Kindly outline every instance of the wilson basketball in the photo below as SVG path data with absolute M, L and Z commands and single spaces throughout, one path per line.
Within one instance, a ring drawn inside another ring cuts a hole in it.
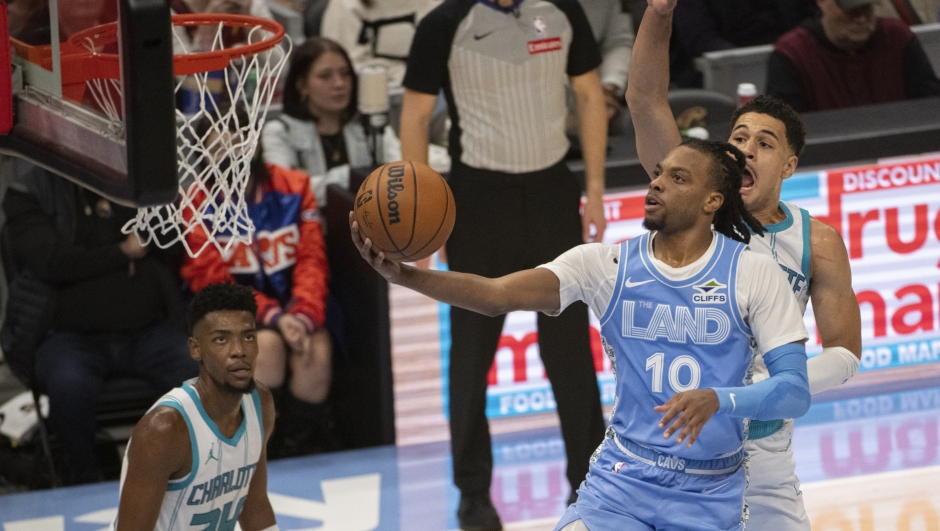
M 443 177 L 429 167 L 419 162 L 400 161 L 386 164 L 373 171 L 361 185 L 356 198 L 354 211 L 361 237 L 371 239 L 374 248 L 385 253 L 386 258 L 395 261 L 414 261 L 431 255 L 443 245 L 451 233 L 455 219 L 455 205 L 452 192 Z

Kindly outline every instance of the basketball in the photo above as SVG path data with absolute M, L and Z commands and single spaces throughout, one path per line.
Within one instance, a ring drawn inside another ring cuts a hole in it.
M 418 162 L 400 161 L 386 164 L 373 171 L 361 185 L 356 198 L 354 211 L 362 240 L 369 238 L 375 250 L 384 252 L 387 259 L 395 261 L 415 261 L 431 255 L 443 245 L 451 233 L 455 222 L 455 204 L 453 195 L 447 183 L 441 175 L 426 165 Z

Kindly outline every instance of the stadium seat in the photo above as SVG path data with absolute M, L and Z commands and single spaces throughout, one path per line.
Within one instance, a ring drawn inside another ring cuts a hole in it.
M 931 63 L 936 74 L 940 75 L 940 23 L 924 24 L 926 25 L 913 26 L 911 29 L 918 38 Z
M 758 95 L 764 93 L 766 86 L 766 67 L 768 59 L 773 49 L 772 45 L 756 46 L 704 53 L 702 57 L 695 59 L 696 68 L 703 73 L 703 89 L 722 93 L 736 99 L 738 83 L 753 83 L 757 88 Z

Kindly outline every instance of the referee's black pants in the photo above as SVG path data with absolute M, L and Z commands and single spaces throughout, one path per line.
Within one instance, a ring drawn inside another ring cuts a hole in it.
M 494 278 L 549 262 L 564 252 L 581 243 L 580 186 L 563 162 L 537 172 L 514 174 L 475 169 L 454 161 L 449 180 L 455 199 L 457 212 L 455 226 L 446 246 L 449 269 Z M 452 306 L 450 311 L 451 343 L 449 374 L 449 409 L 454 482 L 463 493 L 488 492 L 491 483 L 492 453 L 489 428 L 485 412 L 488 371 L 494 359 L 506 316 L 490 317 Z M 605 427 L 589 340 L 588 307 L 578 301 L 556 317 L 537 314 L 538 342 L 542 360 L 554 394 L 567 456 L 567 477 L 573 489 L 578 487 L 587 474 L 590 456 L 603 439 Z

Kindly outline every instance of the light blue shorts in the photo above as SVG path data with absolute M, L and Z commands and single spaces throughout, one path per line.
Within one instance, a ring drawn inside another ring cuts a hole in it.
M 705 461 L 681 460 L 640 445 L 612 434 L 604 441 L 595 460 L 591 463 L 588 476 L 578 492 L 577 502 L 569 507 L 554 530 L 558 531 L 580 518 L 590 531 L 741 531 L 748 517 L 743 495 L 747 484 L 747 463 L 743 450 L 727 458 Z

